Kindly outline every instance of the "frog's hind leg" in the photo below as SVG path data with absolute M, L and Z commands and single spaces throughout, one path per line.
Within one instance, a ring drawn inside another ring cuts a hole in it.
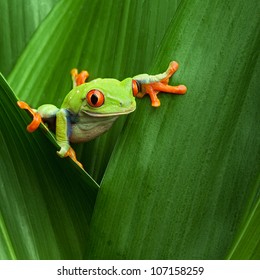
M 78 74 L 78 69 L 74 68 L 73 68 L 70 73 L 71 73 L 72 80 L 73 86 L 73 88 L 82 84 L 85 83 L 86 79 L 89 77 L 89 73 L 85 70 L 84 70 L 79 73 Z

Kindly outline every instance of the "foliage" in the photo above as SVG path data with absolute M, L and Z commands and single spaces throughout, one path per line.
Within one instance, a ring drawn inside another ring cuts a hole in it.
M 259 207 L 259 142 L 259 61 L 259 3 L 255 0 L 246 3 L 242 1 L 211 1 L 193 0 L 112 1 L 66 0 L 20 1 L 24 13 L 21 19 L 15 0 L 5 3 L 1 1 L 2 32 L 0 44 L 0 69 L 7 78 L 8 82 L 1 75 L 0 82 L 0 127 L 0 187 L 0 258 L 5 259 L 172 259 L 259 259 L 260 214 Z M 16 96 L 36 107 L 44 102 L 59 105 L 70 88 L 69 70 L 74 67 L 85 68 L 90 72 L 90 80 L 99 77 L 114 77 L 120 79 L 144 72 L 153 73 L 164 71 L 170 60 L 177 60 L 181 67 L 171 80 L 172 84 L 186 84 L 189 92 L 184 96 L 172 96 L 160 93 L 161 107 L 157 109 L 151 107 L 148 98 L 137 100 L 137 111 L 118 121 L 110 132 L 91 142 L 75 147 L 88 173 L 84 172 L 69 159 L 61 159 L 56 156 L 57 145 L 52 135 L 41 129 L 30 135 L 25 129 L 31 118 L 16 106 Z M 24 25 L 25 36 L 17 36 Z M 11 46 L 18 46 L 14 53 Z

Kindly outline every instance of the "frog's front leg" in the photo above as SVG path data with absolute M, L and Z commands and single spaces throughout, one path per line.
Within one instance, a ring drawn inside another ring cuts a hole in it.
M 40 113 L 37 112 L 37 110 L 31 108 L 26 102 L 22 101 L 17 101 L 18 106 L 22 109 L 28 110 L 31 114 L 33 117 L 33 119 L 31 123 L 27 126 L 27 130 L 28 132 L 32 132 L 36 130 L 39 126 L 42 121 L 42 119 Z
M 31 132 L 35 131 L 39 126 L 42 121 L 43 125 L 46 121 L 48 124 L 51 119 L 56 118 L 56 138 L 57 142 L 61 148 L 60 151 L 57 152 L 60 157 L 66 157 L 68 156 L 82 168 L 83 168 L 82 164 L 77 160 L 75 152 L 70 146 L 69 141 L 70 127 L 71 125 L 69 119 L 69 114 L 67 110 L 63 109 L 59 109 L 55 106 L 51 104 L 47 104 L 40 106 L 37 110 L 33 109 L 26 103 L 22 101 L 18 101 L 17 103 L 20 108 L 28 110 L 32 114 L 33 118 L 32 122 L 27 126 L 27 131 Z
M 57 153 L 60 157 L 68 157 L 68 156 L 83 169 L 84 169 L 82 164 L 77 160 L 75 151 L 74 151 L 70 145 L 69 140 L 71 129 L 70 115 L 67 109 L 60 109 L 56 114 L 56 138 L 57 142 L 61 148 Z
M 168 69 L 163 73 L 157 75 L 153 75 L 143 74 L 133 77 L 133 81 L 137 83 L 135 92 L 134 93 L 135 96 L 141 98 L 147 93 L 150 97 L 152 104 L 152 106 L 156 107 L 160 106 L 160 101 L 156 95 L 160 92 L 164 92 L 178 94 L 185 94 L 187 90 L 186 86 L 182 85 L 174 86 L 168 85 L 169 79 L 178 69 L 178 63 L 174 61 L 172 61 L 169 65 Z
M 41 106 L 36 110 L 37 109 L 32 109 L 26 102 L 22 101 L 18 101 L 17 103 L 18 105 L 21 109 L 25 109 L 29 111 L 33 117 L 33 119 L 31 123 L 27 126 L 27 130 L 28 132 L 32 132 L 36 130 L 39 127 L 40 123 L 45 124 L 49 124 L 53 118 L 54 119 L 56 117 L 56 113 L 60 110 L 54 105 L 50 104 L 45 104 Z

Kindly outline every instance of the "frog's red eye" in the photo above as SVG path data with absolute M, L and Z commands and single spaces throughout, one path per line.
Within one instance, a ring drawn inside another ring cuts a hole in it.
M 87 93 L 86 98 L 87 101 L 90 106 L 95 107 L 99 107 L 103 105 L 104 103 L 104 95 L 101 91 L 94 89 L 92 90 L 91 90 Z

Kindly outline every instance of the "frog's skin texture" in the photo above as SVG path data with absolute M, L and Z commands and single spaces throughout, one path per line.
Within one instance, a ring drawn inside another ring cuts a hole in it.
M 131 113 L 136 109 L 135 97 L 141 98 L 147 93 L 150 97 L 152 106 L 157 107 L 161 105 L 157 95 L 160 91 L 169 93 L 182 94 L 186 93 L 187 88 L 183 85 L 174 86 L 168 85 L 169 79 L 178 69 L 178 63 L 173 60 L 165 72 L 157 75 L 140 74 L 132 78 L 127 78 L 122 81 L 114 79 L 96 79 L 86 83 L 85 82 L 89 75 L 87 71 L 83 71 L 78 73 L 77 69 L 72 69 L 71 73 L 73 85 L 73 89 L 67 94 L 60 108 L 50 104 L 45 104 L 41 106 L 36 110 L 31 108 L 28 104 L 22 101 L 18 101 L 19 108 L 26 109 L 33 115 L 33 120 L 27 127 L 27 131 L 32 132 L 37 129 L 41 122 L 48 125 L 49 129 L 55 132 L 57 142 L 61 148 L 57 153 L 62 157 L 70 156 L 79 166 L 83 168 L 81 164 L 76 158 L 75 151 L 70 147 L 70 142 L 75 143 L 88 141 L 95 138 L 108 130 L 119 116 Z

